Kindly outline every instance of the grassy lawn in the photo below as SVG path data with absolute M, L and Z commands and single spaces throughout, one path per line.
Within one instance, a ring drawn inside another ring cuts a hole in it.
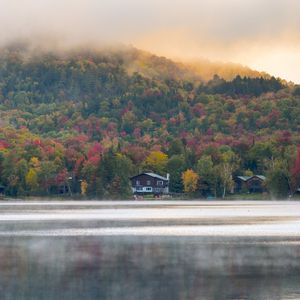
M 227 195 L 226 198 L 228 200 L 271 200 L 272 198 L 269 194 L 265 193 L 253 193 L 251 194 L 241 194 Z

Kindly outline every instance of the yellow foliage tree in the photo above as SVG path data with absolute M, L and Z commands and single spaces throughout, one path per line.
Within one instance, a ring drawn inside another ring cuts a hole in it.
M 189 169 L 182 173 L 182 177 L 184 188 L 184 192 L 188 193 L 192 193 L 196 191 L 198 187 L 199 175 L 190 169 Z
M 32 168 L 31 167 L 25 177 L 26 185 L 32 190 L 36 190 L 38 187 L 38 179 L 37 172 Z
M 40 162 L 38 158 L 36 157 L 32 157 L 30 160 L 29 164 L 34 168 L 39 168 L 40 166 Z
M 145 160 L 144 163 L 144 168 L 146 168 L 153 171 L 158 173 L 163 174 L 165 173 L 168 160 L 168 156 L 164 153 L 160 151 L 152 151 Z
M 87 181 L 83 180 L 81 183 L 81 195 L 84 196 L 86 195 L 87 191 L 88 185 Z

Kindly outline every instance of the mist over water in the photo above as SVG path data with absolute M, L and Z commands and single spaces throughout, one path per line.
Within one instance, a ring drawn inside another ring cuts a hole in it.
M 0 289 L 1 299 L 46 299 L 150 299 L 180 300 L 185 299 L 300 299 L 300 203 L 294 202 L 127 202 L 77 202 L 0 202 Z

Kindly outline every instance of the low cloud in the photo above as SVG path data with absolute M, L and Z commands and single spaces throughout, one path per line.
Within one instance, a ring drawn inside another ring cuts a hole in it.
M 27 0 L 0 0 L 0 45 L 20 38 L 41 41 L 45 44 L 75 45 L 84 43 L 97 45 L 117 43 L 129 44 L 164 55 L 185 59 L 205 57 L 215 60 L 222 60 L 238 62 L 298 82 L 300 81 L 300 61 L 299 57 L 300 49 L 300 2 L 295 0 L 166 0 Z

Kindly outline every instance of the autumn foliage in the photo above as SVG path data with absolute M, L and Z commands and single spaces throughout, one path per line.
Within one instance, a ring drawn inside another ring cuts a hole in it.
M 195 193 L 200 197 L 211 195 L 221 197 L 232 191 L 234 177 L 249 172 L 265 175 L 275 179 L 272 185 L 278 181 L 285 186 L 281 189 L 293 195 L 299 186 L 300 160 L 299 146 L 300 99 L 295 87 L 286 85 L 283 81 L 247 70 L 240 76 L 216 69 L 218 76 L 211 75 L 203 80 L 197 67 L 179 65 L 169 60 L 142 53 L 135 49 L 119 52 L 75 51 L 62 54 L 49 53 L 29 55 L 26 48 L 11 47 L 0 51 L 0 187 L 8 196 L 33 195 L 80 194 L 87 197 L 110 198 L 130 197 L 129 177 L 143 171 L 152 171 L 164 176 L 170 172 L 170 188 L 172 193 Z
M 189 169 L 184 172 L 183 171 L 182 177 L 184 188 L 184 192 L 188 193 L 192 193 L 196 191 L 198 187 L 199 175 L 190 169 Z

